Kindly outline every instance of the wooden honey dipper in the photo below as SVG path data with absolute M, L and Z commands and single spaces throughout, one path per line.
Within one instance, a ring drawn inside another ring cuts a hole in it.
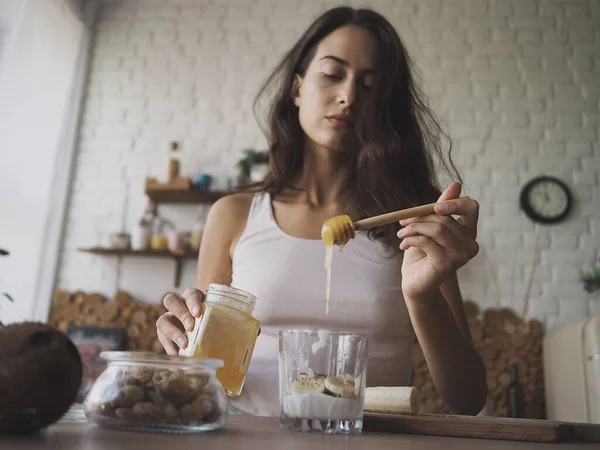
M 323 241 L 326 246 L 336 245 L 343 246 L 347 244 L 350 240 L 354 238 L 357 231 L 365 230 L 376 227 L 385 225 L 402 220 L 435 213 L 434 207 L 437 203 L 432 203 L 383 214 L 360 220 L 353 222 L 348 215 L 339 215 L 326 220 L 322 227 L 321 236 Z

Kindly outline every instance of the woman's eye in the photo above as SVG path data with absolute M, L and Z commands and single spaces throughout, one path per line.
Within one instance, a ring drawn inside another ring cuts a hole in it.
M 327 73 L 323 72 L 325 73 L 322 73 L 322 76 L 327 79 L 334 80 L 341 80 L 342 77 L 338 75 Z

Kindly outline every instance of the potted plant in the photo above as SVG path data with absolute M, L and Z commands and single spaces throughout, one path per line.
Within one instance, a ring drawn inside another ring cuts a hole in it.
M 12 302 L 14 301 L 12 297 L 7 293 L 5 292 L 1 292 L 0 295 L 0 300 L 3 298 L 7 298 L 8 300 Z M 9 252 L 7 250 L 3 249 L 0 248 L 0 256 L 8 256 L 9 254 Z M 0 326 L 4 325 L 3 324 L 1 320 L 0 321 Z
M 600 261 L 598 261 L 591 268 L 587 270 L 583 270 L 581 276 L 581 280 L 584 286 L 584 290 L 589 293 L 600 292 Z
M 263 180 L 268 170 L 269 156 L 267 151 L 259 151 L 252 149 L 248 149 L 244 151 L 245 156 L 240 160 L 238 161 L 237 165 L 240 170 L 240 177 L 242 181 L 258 182 Z

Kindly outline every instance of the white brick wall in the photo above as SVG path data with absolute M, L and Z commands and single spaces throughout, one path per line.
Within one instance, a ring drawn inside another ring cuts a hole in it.
M 434 107 L 450 129 L 455 142 L 455 156 L 465 180 L 465 192 L 481 202 L 480 241 L 482 250 L 473 262 L 459 272 L 464 296 L 486 307 L 502 305 L 521 310 L 529 297 L 528 316 L 542 319 L 551 327 L 600 312 L 600 299 L 585 294 L 578 280 L 578 268 L 596 258 L 600 244 L 600 150 L 598 131 L 600 119 L 600 3 L 596 0 L 436 0 L 384 0 L 359 3 L 377 8 L 395 23 L 417 65 Z M 183 169 L 187 176 L 200 171 L 231 174 L 241 148 L 265 146 L 250 107 L 258 86 L 282 54 L 317 13 L 340 2 L 330 0 L 311 1 L 261 0 L 254 5 L 236 0 L 123 0 L 106 4 L 101 15 L 82 129 L 76 177 L 73 187 L 59 286 L 68 289 L 97 290 L 111 296 L 116 289 L 125 289 L 149 301 L 159 301 L 165 291 L 172 289 L 173 262 L 141 259 L 114 260 L 76 252 L 76 247 L 106 242 L 108 232 L 131 229 L 145 207 L 143 184 L 145 175 L 166 177 L 168 141 L 182 141 Z M 566 223 L 551 227 L 534 226 L 518 209 L 519 188 L 531 177 L 543 173 L 560 176 L 573 189 L 577 203 L 573 215 Z M 191 227 L 199 208 L 194 206 L 162 207 L 161 212 L 184 229 Z M 183 286 L 195 284 L 195 265 L 190 261 L 184 271 Z

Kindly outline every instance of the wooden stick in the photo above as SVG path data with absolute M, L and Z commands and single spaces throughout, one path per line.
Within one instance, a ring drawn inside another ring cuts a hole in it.
M 435 213 L 434 208 L 436 203 L 432 203 L 388 213 L 364 219 L 354 222 L 353 226 L 355 230 L 364 230 L 389 224 L 398 221 L 411 218 Z

